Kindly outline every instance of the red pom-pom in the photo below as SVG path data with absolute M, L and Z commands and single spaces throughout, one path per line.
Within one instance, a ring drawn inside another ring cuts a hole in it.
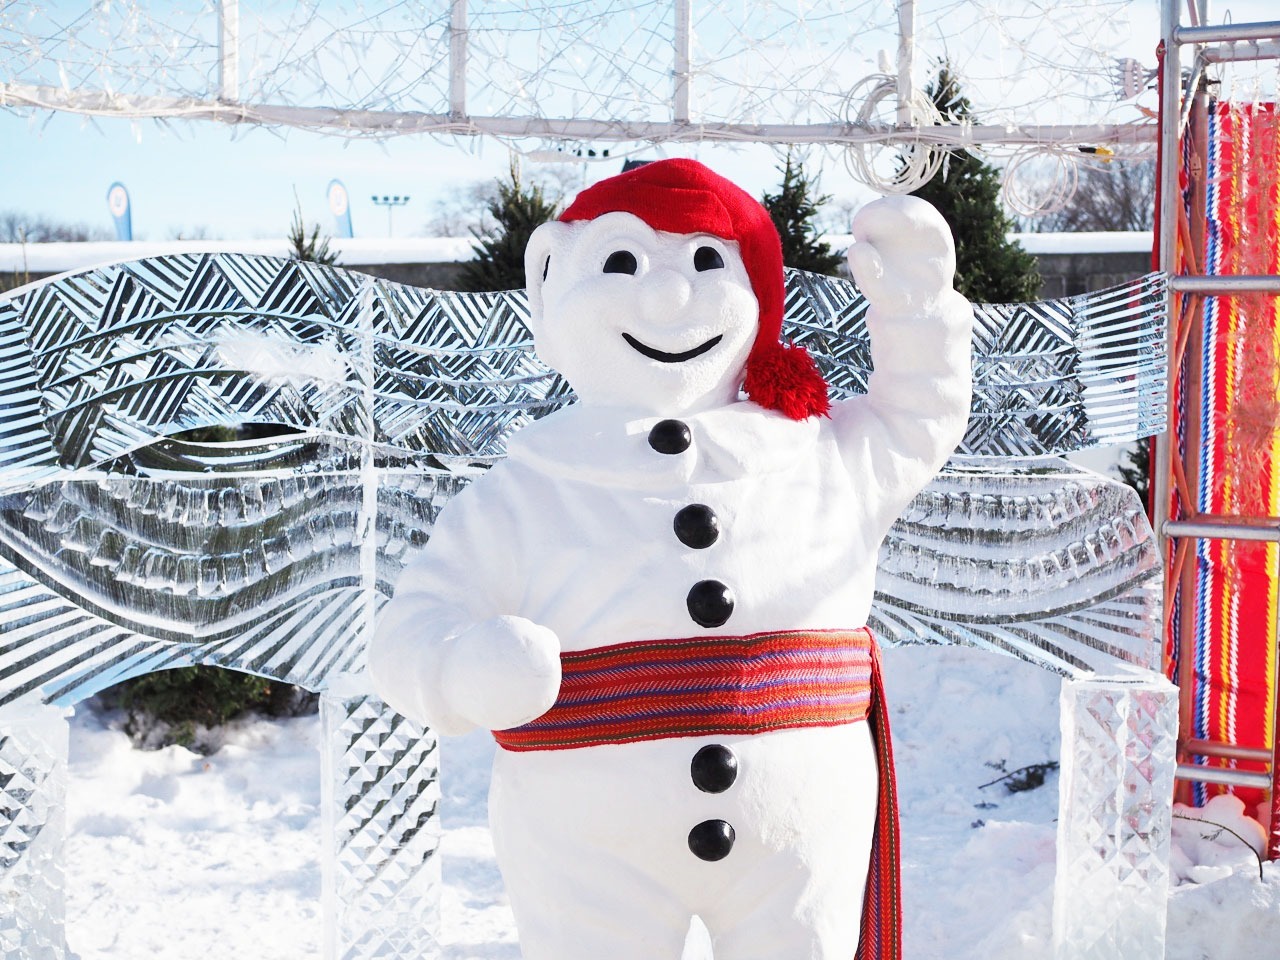
M 803 347 L 775 342 L 767 346 L 759 345 L 748 358 L 744 387 L 749 398 L 760 406 L 777 411 L 794 420 L 803 420 L 811 416 L 828 414 L 830 407 L 826 384 L 814 361 Z

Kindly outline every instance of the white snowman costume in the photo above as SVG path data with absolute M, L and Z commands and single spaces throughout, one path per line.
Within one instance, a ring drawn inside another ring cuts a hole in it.
M 874 369 L 868 394 L 824 410 L 801 352 L 790 351 L 778 374 L 781 272 L 776 233 L 747 195 L 693 161 L 674 160 L 640 168 L 585 191 L 560 221 L 538 228 L 526 253 L 532 328 L 539 355 L 571 382 L 580 400 L 513 436 L 504 459 L 444 509 L 425 554 L 405 571 L 369 650 L 374 687 L 395 709 L 448 735 L 481 725 L 500 732 L 489 803 L 495 844 L 526 960 L 679 960 L 691 916 L 699 915 L 712 935 L 716 960 L 842 960 L 897 955 L 900 946 L 858 946 L 882 777 L 870 723 L 784 716 L 745 733 L 737 726 L 664 727 L 620 667 L 586 725 L 624 724 L 614 740 L 577 740 L 557 698 L 576 657 L 648 651 L 651 642 L 672 640 L 695 659 L 705 642 L 718 671 L 727 669 L 716 638 L 782 637 L 785 644 L 841 638 L 865 624 L 872 600 L 877 550 L 891 523 L 959 443 L 968 415 L 971 308 L 952 288 L 954 252 L 948 228 L 931 205 L 910 197 L 879 200 L 859 213 L 849 260 L 868 300 Z M 757 660 L 769 685 L 793 683 L 795 671 L 769 674 L 770 651 Z M 678 709 L 697 714 L 700 693 L 693 692 Z M 664 663 L 648 671 L 669 681 L 682 688 Z M 750 401 L 738 399 L 745 372 Z M 760 710 L 793 709 L 774 700 Z

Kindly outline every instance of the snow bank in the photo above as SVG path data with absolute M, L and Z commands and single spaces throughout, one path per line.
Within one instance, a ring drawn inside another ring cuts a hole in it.
M 311 960 L 320 953 L 320 840 L 318 718 L 241 722 L 228 731 L 224 748 L 207 758 L 175 746 L 153 753 L 132 750 L 116 716 L 82 706 L 73 722 L 68 855 L 68 935 L 81 960 L 190 960 L 197 957 L 260 957 L 266 960 Z M 910 648 L 884 652 L 903 813 L 906 956 L 912 960 L 1049 960 L 1058 774 L 1046 768 L 1043 786 L 1014 793 L 1003 775 L 1058 758 L 1058 678 L 1027 664 L 962 648 Z M 1170 960 L 1231 960 L 1272 955 L 1280 936 L 1280 869 L 1269 863 L 1260 882 L 1256 860 L 1245 846 L 1214 828 L 1175 820 L 1175 866 L 1183 880 L 1170 899 Z M 445 960 L 519 960 L 519 949 L 487 826 L 486 797 L 493 743 L 486 733 L 445 740 L 442 814 L 447 832 L 443 845 Z M 1248 837 L 1252 828 L 1229 798 L 1185 815 L 1219 819 Z M 693 937 L 685 960 L 705 960 L 706 946 Z
M 135 751 L 119 728 L 120 715 L 104 715 L 81 706 L 72 725 L 71 781 L 68 790 L 67 899 L 68 934 L 72 950 L 83 960 L 190 960 L 197 957 L 311 958 L 319 955 L 322 931 L 319 911 L 320 841 L 318 725 L 315 716 L 278 721 L 256 720 L 238 725 L 219 752 L 206 757 L 176 746 L 153 752 Z
M 1149 231 L 1101 231 L 1095 232 L 1052 233 L 1011 233 L 1007 235 L 1009 240 L 1017 243 L 1026 251 L 1034 255 L 1081 254 L 1151 253 L 1153 247 L 1153 233 Z M 853 234 L 830 234 L 820 238 L 835 250 L 843 251 L 853 243 Z

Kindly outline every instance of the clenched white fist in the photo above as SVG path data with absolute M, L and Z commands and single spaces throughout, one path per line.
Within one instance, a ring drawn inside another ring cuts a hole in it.
M 521 725 L 541 715 L 553 705 L 558 695 L 561 680 L 560 643 L 553 631 L 524 618 L 513 616 L 498 616 L 475 624 L 455 637 L 441 667 L 440 688 L 451 712 L 475 725 L 492 730 L 502 730 Z
M 946 295 L 956 296 L 953 287 L 956 259 L 951 230 L 941 215 L 929 202 L 916 197 L 895 196 L 882 198 L 863 207 L 854 218 L 852 229 L 855 242 L 848 250 L 847 255 L 853 278 L 870 303 L 884 313 L 892 315 L 917 313 L 929 307 Z

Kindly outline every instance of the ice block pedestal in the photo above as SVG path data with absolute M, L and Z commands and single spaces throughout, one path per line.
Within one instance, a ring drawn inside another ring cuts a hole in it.
M 1156 673 L 1129 677 L 1099 677 L 1063 680 L 1061 705 L 1062 748 L 1054 912 L 1054 960 L 1164 960 L 1177 717 L 1177 688 Z
M 323 856 L 324 960 L 363 960 L 376 957 L 430 960 L 438 956 L 440 865 L 436 854 L 440 838 L 437 740 L 433 734 L 401 716 L 372 696 L 334 690 L 321 696 L 321 712 L 325 741 L 322 776 L 325 852 Z
M 35 697 L 0 707 L 0 957 L 4 960 L 63 960 L 67 955 L 63 926 L 65 906 L 61 855 L 65 831 L 65 801 L 69 742 L 68 709 L 42 704 Z

